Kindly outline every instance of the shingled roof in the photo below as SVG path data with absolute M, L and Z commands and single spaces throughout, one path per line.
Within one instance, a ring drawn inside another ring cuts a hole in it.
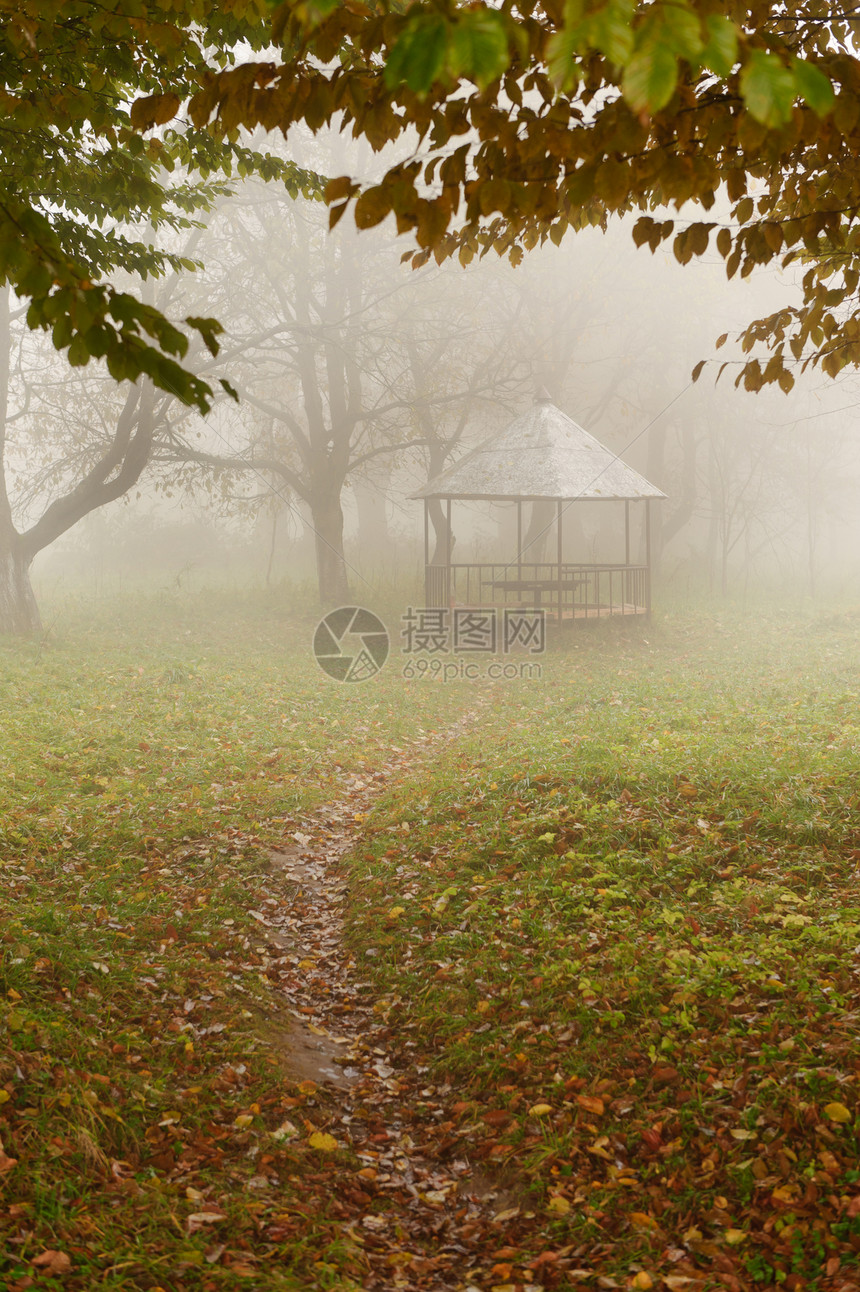
M 569 417 L 541 393 L 531 408 L 500 433 L 490 437 L 411 496 L 418 499 L 443 498 L 518 500 L 610 500 L 660 498 L 667 496 Z

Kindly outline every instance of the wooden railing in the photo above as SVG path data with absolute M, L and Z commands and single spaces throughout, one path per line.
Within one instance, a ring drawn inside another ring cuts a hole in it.
M 425 571 L 425 591 L 427 606 L 472 605 L 515 605 L 544 608 L 551 614 L 561 610 L 563 616 L 582 618 L 647 613 L 649 606 L 648 567 L 615 564 L 553 563 L 520 562 L 516 563 L 455 563 L 450 566 L 428 565 Z

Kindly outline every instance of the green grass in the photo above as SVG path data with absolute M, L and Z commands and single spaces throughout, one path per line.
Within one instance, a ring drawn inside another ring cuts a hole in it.
M 405 710 L 397 679 L 381 676 L 373 686 L 343 688 L 323 677 L 309 651 L 314 614 L 291 621 L 272 597 L 166 596 L 66 607 L 44 643 L 0 647 L 0 953 L 0 1141 L 18 1165 L 2 1172 L 0 1284 L 13 1289 L 37 1272 L 32 1260 L 58 1250 L 73 1261 L 64 1283 L 71 1287 L 203 1289 L 243 1286 L 257 1274 L 269 1289 L 327 1285 L 323 1264 L 342 1271 L 349 1266 L 325 1177 L 308 1181 L 308 1155 L 290 1151 L 265 1135 L 291 1114 L 324 1127 L 328 1114 L 317 1092 L 290 1085 L 253 1024 L 272 996 L 253 912 L 284 897 L 266 854 L 302 825 L 302 813 L 341 795 L 344 773 L 378 766 L 394 744 L 448 723 L 463 701 L 451 688 L 417 692 Z M 252 1192 L 261 1163 L 281 1180 L 278 1194 Z M 228 1219 L 189 1230 L 188 1215 L 218 1208 Z
M 552 644 L 540 683 L 459 685 L 404 681 L 395 665 L 360 688 L 327 683 L 309 654 L 314 612 L 287 613 L 273 595 L 178 594 L 65 607 L 43 644 L 0 646 L 0 1141 L 0 1285 L 24 1289 L 47 1251 L 69 1257 L 64 1286 L 178 1292 L 361 1286 L 363 1265 L 341 1222 L 357 1164 L 346 1154 L 314 1154 L 304 1136 L 331 1126 L 332 1102 L 311 1086 L 289 1083 L 258 1019 L 278 1009 L 254 913 L 285 896 L 266 852 L 303 826 L 303 814 L 343 796 L 347 772 L 379 769 L 414 737 L 468 722 L 414 759 L 412 776 L 385 789 L 344 864 L 350 876 L 347 938 L 377 999 L 379 1024 L 407 1091 L 399 1116 L 427 1151 L 467 1159 L 520 1207 L 483 1251 L 478 1285 L 656 1287 L 835 1289 L 858 1280 L 860 1174 L 856 1133 L 860 950 L 859 615 L 687 608 L 643 626 L 599 625 Z M 299 1147 L 268 1134 L 288 1116 L 303 1128 Z M 401 1205 L 380 1194 L 375 1210 Z M 278 1185 L 259 1189 L 261 1169 Z
M 542 684 L 495 691 L 477 732 L 379 806 L 351 863 L 361 882 L 351 936 L 358 955 L 372 942 L 374 986 L 390 1003 L 388 1024 L 413 1063 L 421 1060 L 458 1092 L 457 1140 L 473 1160 L 496 1165 L 520 1184 L 535 1218 L 520 1236 L 521 1265 L 546 1247 L 573 1249 L 564 1263 L 616 1280 L 674 1278 L 748 1284 L 826 1287 L 856 1271 L 860 1241 L 856 1134 L 860 950 L 859 615 L 752 617 L 726 611 L 657 620 L 643 632 L 584 633 L 547 657 Z

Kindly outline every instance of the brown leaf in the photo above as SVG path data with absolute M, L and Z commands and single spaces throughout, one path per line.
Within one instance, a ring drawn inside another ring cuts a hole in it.
M 137 130 L 145 130 L 156 124 L 164 124 L 172 119 L 178 112 L 181 102 L 178 96 L 173 93 L 166 93 L 146 96 L 138 99 L 131 105 L 130 118 L 132 129 Z
M 71 1259 L 66 1253 L 54 1250 L 48 1249 L 32 1260 L 33 1265 L 44 1270 L 48 1273 L 54 1275 L 61 1275 L 67 1273 L 71 1268 Z
M 218 1223 L 227 1218 L 223 1213 L 211 1211 L 209 1212 L 200 1212 L 190 1214 L 186 1219 L 186 1227 L 189 1234 L 192 1234 L 200 1230 L 209 1225 Z

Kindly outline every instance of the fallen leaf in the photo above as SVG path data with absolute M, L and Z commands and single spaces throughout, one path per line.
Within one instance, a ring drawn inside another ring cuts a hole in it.
M 601 1097 L 585 1095 L 577 1095 L 576 1100 L 577 1104 L 586 1111 L 598 1116 L 603 1115 L 604 1111 L 604 1103 Z
M 846 1123 L 852 1121 L 852 1113 L 845 1105 L 839 1102 L 833 1102 L 824 1106 L 823 1111 L 826 1117 L 830 1120 L 837 1123 Z
M 272 1138 L 279 1140 L 289 1140 L 299 1136 L 299 1129 L 290 1120 L 284 1120 L 281 1125 L 271 1132 Z
M 653 1231 L 659 1228 L 657 1221 L 650 1215 L 642 1212 L 634 1211 L 629 1215 L 630 1223 L 641 1229 Z
M 11 1157 L 6 1154 L 1 1139 L 0 1141 L 0 1174 L 11 1170 L 17 1163 L 18 1159 Z
M 221 1212 L 210 1211 L 206 1212 L 191 1213 L 186 1219 L 186 1227 L 189 1234 L 192 1234 L 204 1228 L 205 1226 L 218 1223 L 226 1219 L 226 1216 Z
M 43 1252 L 32 1260 L 32 1264 L 50 1274 L 58 1275 L 67 1273 L 71 1268 L 71 1259 L 66 1253 L 50 1249 Z
M 653 1279 L 649 1273 L 644 1270 L 639 1270 L 631 1281 L 631 1286 L 641 1292 L 646 1292 L 653 1287 Z
M 536 1103 L 529 1108 L 529 1116 L 540 1117 L 545 1116 L 553 1111 L 552 1106 L 546 1103 Z
M 571 1205 L 568 1199 L 561 1195 L 553 1195 L 547 1205 L 547 1210 L 553 1214 L 563 1216 L 568 1215 L 571 1210 Z
M 725 1240 L 732 1246 L 738 1246 L 746 1240 L 747 1235 L 744 1231 L 733 1228 L 725 1230 Z
M 309 1136 L 308 1142 L 310 1147 L 317 1150 L 325 1152 L 332 1152 L 337 1150 L 338 1146 L 337 1140 L 329 1134 L 324 1132 L 315 1132 Z

